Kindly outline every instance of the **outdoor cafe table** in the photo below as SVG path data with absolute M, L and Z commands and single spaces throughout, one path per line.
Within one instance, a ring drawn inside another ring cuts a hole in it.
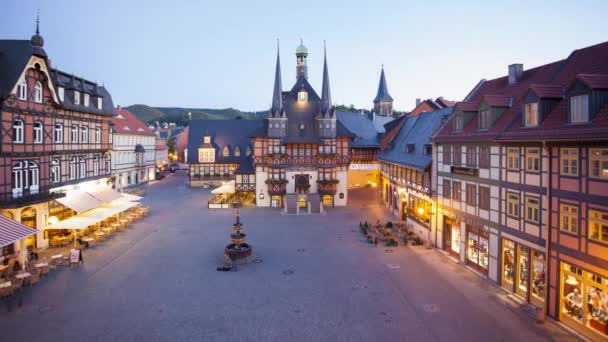
M 42 263 L 38 263 L 34 265 L 37 268 L 42 268 L 48 266 L 48 263 L 46 262 L 40 262 Z
M 7 267 L 8 269 L 8 265 L 0 265 L 0 271 L 4 271 Z
M 106 233 L 100 232 L 95 232 L 94 234 L 99 237 L 103 237 L 105 234 Z
M 87 242 L 91 242 L 96 240 L 90 237 L 84 237 L 86 238 L 82 238 L 81 240 Z
M 112 228 L 103 228 L 101 229 L 105 232 L 109 232 L 107 233 L 112 232 Z
M 51 255 L 51 259 L 55 260 L 58 259 L 62 258 L 64 256 L 61 254 L 56 254 L 52 256 Z
M 11 282 L 10 281 L 6 281 L 8 282 L 0 283 L 0 288 L 4 288 L 9 287 L 11 286 Z
M 23 272 L 25 273 L 20 273 L 15 276 L 15 278 L 20 279 L 26 278 L 31 276 L 31 273 L 27 272 Z

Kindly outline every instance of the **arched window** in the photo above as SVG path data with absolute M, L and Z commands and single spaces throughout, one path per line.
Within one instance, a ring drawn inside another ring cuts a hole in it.
M 61 123 L 57 123 L 54 127 L 54 142 L 57 143 L 63 143 L 63 126 Z
M 105 157 L 105 172 L 106 174 L 110 174 L 111 170 L 111 156 L 110 154 L 106 154 Z
M 60 182 L 61 178 L 60 160 L 58 158 L 54 158 L 51 162 L 51 179 L 52 183 L 56 183 Z
M 87 126 L 83 126 L 81 129 L 81 142 L 84 143 L 88 143 L 89 134 Z
M 94 176 L 98 176 L 99 174 L 99 158 L 98 156 L 94 156 L 93 161 L 93 174 Z
M 247 146 L 246 151 L 246 155 L 247 157 L 251 156 L 252 152 L 251 146 Z
M 27 84 L 25 80 L 24 79 L 20 81 L 17 86 L 17 96 L 19 100 L 27 100 Z
M 33 128 L 33 137 L 34 143 L 39 144 L 41 144 L 43 141 L 43 126 L 42 122 L 38 121 L 34 123 Z
M 36 163 L 29 161 L 21 161 L 14 164 L 12 170 L 12 188 L 13 198 L 19 198 L 26 194 L 37 194 L 39 190 L 39 169 Z
M 85 178 L 86 178 L 86 162 L 84 158 L 80 157 L 78 159 L 78 163 L 79 177 L 80 179 Z
M 77 143 L 78 141 L 78 126 L 74 125 L 72 125 L 71 130 L 71 142 L 73 143 Z
M 234 150 L 234 156 L 236 157 L 240 157 L 241 153 L 239 146 L 236 146 Z
M 38 80 L 35 84 L 34 95 L 34 101 L 37 103 L 42 103 L 43 95 L 43 90 L 42 85 Z
M 24 141 L 24 124 L 23 120 L 19 119 L 15 119 L 13 122 L 13 143 L 23 143 Z
M 230 155 L 230 151 L 228 146 L 225 146 L 222 151 L 222 155 L 225 157 L 229 157 Z

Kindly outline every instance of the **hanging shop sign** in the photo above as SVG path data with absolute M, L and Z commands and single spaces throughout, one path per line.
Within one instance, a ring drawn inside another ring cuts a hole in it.
M 461 167 L 455 166 L 451 166 L 451 173 L 470 176 L 477 177 L 478 177 L 479 173 L 479 170 L 474 168 Z

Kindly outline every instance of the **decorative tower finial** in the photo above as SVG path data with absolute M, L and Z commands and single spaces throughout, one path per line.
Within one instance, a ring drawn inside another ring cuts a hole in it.
M 296 74 L 298 79 L 301 77 L 307 78 L 307 65 L 306 61 L 308 53 L 308 52 L 307 48 L 303 45 L 303 41 L 300 37 L 300 45 L 296 48 L 297 66 L 297 70 Z
M 39 21 L 40 23 L 39 16 L 39 9 L 37 13 L 36 24 L 36 29 L 35 33 L 31 38 L 30 43 L 31 41 L 32 46 L 42 48 L 44 43 L 44 41 L 41 35 L 40 36 L 39 25 Z
M 389 94 L 384 71 L 383 64 L 382 66 L 379 84 L 377 94 L 374 100 L 374 112 L 379 115 L 389 116 L 392 115 L 393 98 Z

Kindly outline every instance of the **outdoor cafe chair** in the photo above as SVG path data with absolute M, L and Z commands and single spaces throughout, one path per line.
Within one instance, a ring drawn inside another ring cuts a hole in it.
M 27 286 L 32 286 L 36 284 L 40 281 L 40 277 L 39 273 L 30 272 L 31 274 L 32 275 L 24 279 L 24 285 Z
M 10 286 L 6 287 L 0 288 L 0 299 L 3 299 L 8 297 L 12 295 L 13 294 L 13 290 L 12 286 Z
M 22 288 L 23 283 L 23 279 L 19 279 L 16 278 L 12 279 L 11 280 L 11 288 L 13 293 L 17 292 L 18 291 Z

